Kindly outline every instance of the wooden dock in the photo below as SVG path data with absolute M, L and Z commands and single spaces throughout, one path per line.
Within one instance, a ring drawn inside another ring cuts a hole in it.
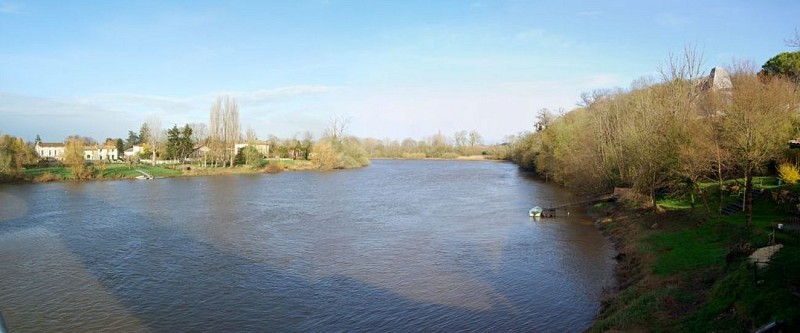
M 549 206 L 543 209 L 542 217 L 555 217 L 558 210 L 566 210 L 571 207 L 579 206 L 583 206 L 590 205 L 602 202 L 609 202 L 616 201 L 620 195 L 612 194 L 603 195 L 591 198 L 574 201 L 553 206 Z

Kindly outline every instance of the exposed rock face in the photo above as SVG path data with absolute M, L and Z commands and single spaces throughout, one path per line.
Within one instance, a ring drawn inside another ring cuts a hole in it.
M 719 67 L 714 67 L 711 71 L 708 77 L 702 82 L 702 86 L 703 90 L 720 91 L 731 91 L 733 87 L 731 81 L 730 76 L 726 69 Z

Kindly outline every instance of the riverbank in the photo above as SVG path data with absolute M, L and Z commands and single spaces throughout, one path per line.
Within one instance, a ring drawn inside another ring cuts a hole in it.
M 593 213 L 601 215 L 597 221 L 603 231 L 616 245 L 618 251 L 616 272 L 619 288 L 605 298 L 602 311 L 589 331 L 598 332 L 613 330 L 631 331 L 678 332 L 705 332 L 714 331 L 749 332 L 774 322 L 791 331 L 800 330 L 800 232 L 788 230 L 787 225 L 796 226 L 798 219 L 789 214 L 795 203 L 778 204 L 769 196 L 763 196 L 754 203 L 753 223 L 751 227 L 744 226 L 744 213 L 720 216 L 706 213 L 705 208 L 699 207 L 693 210 L 683 205 L 670 206 L 658 212 L 623 203 L 593 206 Z M 775 254 L 768 265 L 756 266 L 747 258 L 755 249 L 773 244 L 783 244 L 783 248 Z M 777 223 L 784 223 L 784 231 L 777 230 Z
M 26 169 L 21 177 L 9 180 L 8 182 L 44 182 L 98 180 L 121 179 L 136 179 L 143 175 L 147 175 L 156 178 L 203 176 L 239 174 L 248 174 L 271 173 L 286 171 L 316 170 L 317 168 L 311 161 L 299 160 L 271 160 L 261 167 L 237 166 L 233 168 L 221 167 L 205 167 L 195 164 L 185 164 L 161 166 L 154 166 L 146 164 L 115 164 L 95 165 L 90 178 L 77 178 L 71 168 L 64 166 L 59 167 L 37 168 Z

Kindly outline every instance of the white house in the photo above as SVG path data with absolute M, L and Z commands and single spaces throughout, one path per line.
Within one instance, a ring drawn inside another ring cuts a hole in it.
M 115 146 L 107 145 L 89 145 L 84 147 L 83 155 L 86 160 L 96 161 L 103 160 L 112 161 L 118 159 L 119 155 Z M 35 146 L 35 150 L 41 158 L 53 158 L 59 160 L 64 160 L 65 144 L 63 143 L 51 143 L 37 142 Z
M 84 147 L 84 153 L 86 160 L 93 160 L 91 161 L 100 160 L 113 161 L 118 159 L 118 152 L 116 146 L 106 145 L 91 145 Z
M 40 157 L 41 158 L 52 158 L 60 160 L 63 159 L 65 143 L 51 143 L 37 142 L 35 146 L 35 150 Z
M 135 157 L 138 156 L 143 149 L 143 146 L 137 144 L 128 149 L 123 152 L 125 158 Z
M 255 147 L 258 152 L 262 155 L 264 156 L 268 156 L 269 154 L 269 145 L 267 142 L 261 141 L 256 141 L 252 143 L 238 143 L 234 145 L 235 152 L 237 152 L 241 149 L 247 146 L 251 146 Z

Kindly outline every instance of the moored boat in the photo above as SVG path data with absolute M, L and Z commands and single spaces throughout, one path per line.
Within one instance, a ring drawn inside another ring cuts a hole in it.
M 532 217 L 541 217 L 543 210 L 541 207 L 537 206 L 534 206 L 529 212 L 529 216 Z

